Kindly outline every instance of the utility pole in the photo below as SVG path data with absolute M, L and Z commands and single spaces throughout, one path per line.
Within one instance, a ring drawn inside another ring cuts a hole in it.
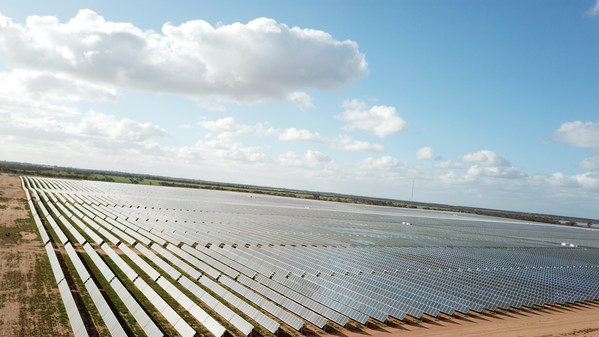
M 414 180 L 412 180 L 411 194 L 411 198 L 410 201 L 413 201 L 414 189 Z

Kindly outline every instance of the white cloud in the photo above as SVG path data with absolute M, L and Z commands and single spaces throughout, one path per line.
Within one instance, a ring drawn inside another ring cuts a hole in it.
M 383 156 L 379 157 L 368 157 L 358 161 L 354 170 L 346 175 L 354 175 L 354 178 L 345 178 L 348 179 L 365 182 L 368 181 L 377 182 L 388 188 L 415 178 L 419 179 L 424 177 L 422 171 L 420 171 L 418 167 L 411 166 L 411 165 L 391 156 Z
M 521 178 L 527 175 L 517 169 L 512 167 L 498 166 L 490 167 L 486 166 L 472 165 L 468 170 L 467 174 L 471 176 L 479 176 L 497 178 Z
M 315 132 L 311 132 L 305 129 L 287 128 L 287 129 L 278 132 L 278 140 L 289 141 L 297 141 L 318 142 L 322 142 L 326 139 L 319 134 L 320 133 Z M 273 133 L 272 129 L 270 132 Z
M 238 132 L 242 129 L 242 126 L 236 123 L 234 117 L 225 117 L 217 120 L 205 121 L 201 121 L 197 124 L 209 130 L 221 132 L 229 132 L 233 133 Z
M 117 96 L 117 90 L 111 87 L 96 84 L 84 81 L 77 80 L 64 76 L 50 73 L 25 70 L 15 70 L 11 72 L 0 73 L 0 90 L 4 93 L 23 98 L 27 98 L 39 100 L 60 101 L 78 101 L 82 100 L 95 101 L 99 101 L 114 100 Z
M 279 140 L 286 141 L 324 142 L 327 139 L 318 133 L 303 129 L 292 128 L 280 129 L 269 127 L 268 128 L 262 123 L 258 123 L 254 125 L 246 125 L 238 124 L 233 117 L 225 117 L 216 120 L 201 121 L 197 124 L 209 130 L 219 132 L 218 137 L 221 138 L 231 138 L 241 134 L 251 132 L 259 135 L 276 136 Z
M 260 163 L 270 161 L 267 155 L 261 151 L 261 148 L 256 146 L 246 146 L 239 142 L 232 141 L 226 138 L 219 138 L 206 141 L 201 141 L 196 144 L 194 151 L 205 158 L 213 157 L 236 162 L 247 163 Z M 224 165 L 223 161 L 216 161 L 213 163 Z
M 381 156 L 383 157 L 376 158 L 370 157 L 366 158 L 359 162 L 358 166 L 362 169 L 369 170 L 394 170 L 402 167 L 405 165 L 397 159 L 390 156 Z
M 334 169 L 334 161 L 330 157 L 323 153 L 318 151 L 312 150 L 307 150 L 303 155 L 299 155 L 293 152 L 289 152 L 283 153 L 277 156 L 277 163 L 284 167 L 290 167 L 306 169 L 316 169 L 320 170 L 324 169 L 329 170 Z
M 149 123 L 141 123 L 125 118 L 119 120 L 113 116 L 95 112 L 89 112 L 83 117 L 79 123 L 75 124 L 69 124 L 65 125 L 64 130 L 68 134 L 84 136 L 106 138 L 124 141 L 141 142 L 146 141 L 153 138 L 166 136 L 167 132 L 159 126 Z
M 306 159 L 309 164 L 323 164 L 332 162 L 332 159 L 325 154 L 321 152 L 312 150 L 308 150 L 306 153 Z
M 595 122 L 590 122 L 575 121 L 563 123 L 555 133 L 556 137 L 567 144 L 572 146 L 599 150 L 599 123 Z
M 376 106 L 368 107 L 363 101 L 353 100 L 345 101 L 343 105 L 345 111 L 340 115 L 337 118 L 348 123 L 344 128 L 346 130 L 353 130 L 358 129 L 370 132 L 382 138 L 399 132 L 403 130 L 407 127 L 407 123 L 399 115 L 394 107 L 388 106 Z
M 179 25 L 163 24 L 161 32 L 145 31 L 129 23 L 109 22 L 92 10 L 84 9 L 64 24 L 52 16 L 29 16 L 25 25 L 14 23 L 10 18 L 0 15 L 0 48 L 14 65 L 21 68 L 70 77 L 78 80 L 121 88 L 176 94 L 199 98 L 222 98 L 244 103 L 254 103 L 266 99 L 282 99 L 303 89 L 328 89 L 340 87 L 349 81 L 362 77 L 367 71 L 367 62 L 354 41 L 338 41 L 324 31 L 288 26 L 267 18 L 259 18 L 246 23 L 236 23 L 214 27 L 203 20 L 188 21 Z
M 427 146 L 428 147 L 423 147 L 419 149 L 416 153 L 416 158 L 420 160 L 429 159 L 433 158 L 434 156 L 434 152 L 432 148 Z
M 296 153 L 292 152 L 285 152 L 287 153 L 279 154 L 277 158 L 279 163 L 284 166 L 295 166 L 297 167 L 302 166 L 303 162 L 299 156 Z
M 595 191 L 599 191 L 599 174 L 588 172 L 582 174 L 570 176 L 564 174 L 560 172 L 549 175 L 538 175 L 533 177 L 535 181 L 548 184 L 554 187 L 579 188 L 586 190 Z
M 591 171 L 595 170 L 599 170 L 599 155 L 595 157 L 585 158 L 585 159 L 581 161 L 580 166 L 583 170 Z
M 167 131 L 157 125 L 150 123 L 143 123 L 124 118 L 118 118 L 114 116 L 96 112 L 78 113 L 68 116 L 45 114 L 0 113 L 0 134 L 13 136 L 13 148 L 22 150 L 29 155 L 29 159 L 23 157 L 21 160 L 31 161 L 33 155 L 38 163 L 44 158 L 52 164 L 54 158 L 63 157 L 68 157 L 69 165 L 79 166 L 88 165 L 94 161 L 89 160 L 90 154 L 105 156 L 114 160 L 118 157 L 135 157 L 142 161 L 148 155 L 158 159 L 167 150 L 153 140 L 168 136 Z M 103 167 L 104 163 L 99 160 L 98 167 Z M 17 153 L 17 159 L 21 155 Z
M 363 141 L 355 140 L 349 137 L 344 135 L 339 135 L 331 144 L 331 148 L 337 150 L 347 151 L 368 152 L 381 152 L 384 150 L 384 146 L 380 144 L 375 144 Z
M 37 100 L 25 97 L 14 96 L 9 93 L 7 94 L 0 92 L 0 118 L 9 118 L 8 116 L 30 115 L 62 116 L 62 117 L 79 115 L 80 113 L 77 109 L 61 105 L 55 104 L 45 101 Z
M 512 165 L 508 161 L 499 156 L 492 151 L 488 150 L 483 150 L 477 152 L 464 155 L 461 158 L 462 162 L 467 163 L 475 163 L 487 167 L 504 167 Z
M 587 11 L 587 15 L 593 16 L 595 15 L 599 15 L 599 0 L 597 0 L 592 8 L 591 8 Z
M 436 164 L 435 163 L 435 167 L 440 168 L 462 168 L 466 166 L 466 164 L 462 162 L 456 162 L 449 160 L 445 160 L 447 161 L 442 161 Z
M 288 99 L 301 108 L 313 108 L 314 106 L 311 96 L 304 92 L 294 92 L 288 95 Z
M 513 167 L 510 162 L 489 150 L 482 150 L 477 152 L 467 154 L 460 156 L 460 161 L 457 162 L 449 160 L 438 163 L 434 167 L 444 169 L 460 169 L 468 167 L 465 175 L 457 180 L 467 181 L 471 181 L 476 177 L 499 178 L 505 178 L 514 179 L 527 177 L 527 174 L 518 169 Z M 444 181 L 449 181 L 449 179 L 456 179 L 456 174 L 444 174 Z
M 142 123 L 125 118 L 119 119 L 113 116 L 92 111 L 84 114 L 78 122 L 74 123 L 62 121 L 51 117 L 32 117 L 14 116 L 11 120 L 11 124 L 5 126 L 23 130 L 31 129 L 43 132 L 52 133 L 62 136 L 76 136 L 82 139 L 92 139 L 115 140 L 125 142 L 144 142 L 154 138 L 160 138 L 168 135 L 165 129 L 151 123 Z

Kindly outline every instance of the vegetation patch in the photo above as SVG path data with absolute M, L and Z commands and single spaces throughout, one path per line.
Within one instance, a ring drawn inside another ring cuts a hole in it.
M 0 174 L 0 189 L 3 195 L 2 200 L 9 207 L 2 207 L 0 226 L 0 333 L 3 337 L 22 336 L 69 336 L 73 335 L 45 250 L 39 239 L 32 219 L 27 208 L 19 178 Z

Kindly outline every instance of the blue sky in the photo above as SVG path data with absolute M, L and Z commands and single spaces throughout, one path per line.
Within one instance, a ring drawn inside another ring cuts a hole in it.
M 592 1 L 467 1 L 278 1 L 162 2 L 20 1 L 0 5 L 0 155 L 1 159 L 192 178 L 405 199 L 410 199 L 412 181 L 416 201 L 599 218 L 599 3 Z

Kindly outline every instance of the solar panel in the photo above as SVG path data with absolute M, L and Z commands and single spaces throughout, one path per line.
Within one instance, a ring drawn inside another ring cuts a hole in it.
M 63 273 L 55 252 L 52 243 L 47 243 L 45 246 L 46 251 L 49 259 L 51 268 L 55 278 L 57 284 L 61 282 L 64 278 L 64 274 Z
M 77 273 L 82 282 L 85 283 L 90 277 L 90 275 L 85 267 L 83 263 L 70 243 L 67 243 L 64 247 L 66 251 L 69 258 L 74 266 Z
M 93 302 L 101 316 L 106 326 L 110 332 L 111 336 L 121 336 L 125 337 L 128 335 L 126 333 L 108 304 L 100 292 L 93 280 L 90 280 L 84 284 Z
M 144 331 L 148 337 L 163 337 L 163 334 L 157 326 L 139 304 L 116 277 L 110 283 L 111 286 L 125 305 L 129 311 L 137 321 L 139 325 Z
M 599 233 L 578 228 L 540 224 L 533 225 L 508 219 L 494 219 L 473 215 L 302 200 L 262 196 L 250 198 L 242 194 L 213 191 L 24 177 L 21 183 L 38 205 L 40 215 L 54 214 L 47 221 L 53 229 L 64 230 L 76 242 L 82 239 L 75 233 L 82 231 L 91 241 L 101 243 L 101 236 L 116 244 L 121 240 L 124 252 L 132 243 L 159 268 L 152 277 L 159 280 L 161 272 L 177 280 L 187 288 L 200 287 L 191 280 L 186 281 L 187 275 L 215 293 L 216 297 L 198 291 L 194 294 L 219 310 L 232 321 L 241 322 L 230 312 L 235 307 L 263 327 L 278 330 L 277 323 L 259 310 L 267 312 L 295 329 L 301 329 L 305 321 L 323 327 L 328 320 L 342 325 L 350 319 L 364 323 L 370 318 L 384 322 L 390 317 L 402 319 L 407 315 L 417 317 L 447 313 L 592 300 L 599 297 Z M 43 226 L 33 206 L 32 213 L 44 242 Z M 130 269 L 122 259 L 115 257 L 115 263 L 126 270 Z M 194 310 L 190 301 L 182 299 L 184 306 Z M 136 273 L 127 271 L 129 279 L 138 278 Z M 68 243 L 63 236 L 57 240 Z

